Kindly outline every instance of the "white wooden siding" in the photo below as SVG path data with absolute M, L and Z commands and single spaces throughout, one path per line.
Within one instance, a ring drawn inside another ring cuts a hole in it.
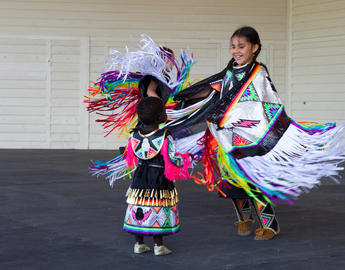
M 81 100 L 86 93 L 87 81 L 89 77 L 88 70 L 82 70 L 82 54 L 81 45 L 86 42 L 79 38 L 59 38 L 55 39 L 35 37 L 17 38 L 8 36 L 1 38 L 0 59 L 0 78 L 1 82 L 0 89 L 1 99 L 0 148 L 87 148 L 87 136 L 85 144 L 85 132 L 87 135 L 88 118 Z M 85 127 L 82 133 L 80 127 Z M 87 52 L 87 66 L 89 57 Z M 84 77 L 85 83 L 80 81 Z
M 246 0 L 242 1 L 230 0 L 203 1 L 192 0 L 186 1 L 150 0 L 146 1 L 128 0 L 1 0 L 0 5 L 0 84 L 1 104 L 0 148 L 68 148 L 115 149 L 124 144 L 125 140 L 119 140 L 115 134 L 104 137 L 103 127 L 94 122 L 96 116 L 87 114 L 81 97 L 86 94 L 88 80 L 95 80 L 103 70 L 103 65 L 110 48 L 123 50 L 125 45 L 132 44 L 131 35 L 135 40 L 144 32 L 148 34 L 158 43 L 171 47 L 178 53 L 180 48 L 189 48 L 193 51 L 197 62 L 192 72 L 192 78 L 202 78 L 219 71 L 224 67 L 229 59 L 229 37 L 236 28 L 245 25 L 252 25 L 258 30 L 264 46 L 259 59 L 267 65 L 276 86 L 284 101 L 288 97 L 286 89 L 287 13 L 287 0 Z
M 51 74 L 51 135 L 50 144 L 52 148 L 75 148 L 79 143 L 80 137 L 79 128 L 80 122 L 79 109 L 80 93 L 79 89 L 80 67 L 80 41 L 58 40 L 51 41 L 51 68 L 55 70 Z
M 339 123 L 345 121 L 345 1 L 320 1 L 292 0 L 292 40 L 291 57 L 292 61 L 291 78 L 291 103 L 293 116 L 298 120 L 315 121 L 335 121 Z
M 4 38 L 0 38 L 0 81 L 1 110 L 0 119 L 0 147 L 4 148 L 9 147 L 21 148 L 24 147 L 36 148 L 47 147 L 47 136 L 48 110 L 46 86 L 47 66 L 47 43 L 43 40 L 12 39 Z

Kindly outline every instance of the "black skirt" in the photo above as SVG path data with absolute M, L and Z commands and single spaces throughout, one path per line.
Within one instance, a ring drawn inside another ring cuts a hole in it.
M 139 159 L 136 170 L 134 174 L 133 179 L 131 186 L 132 189 L 144 189 L 167 190 L 173 190 L 174 186 L 173 182 L 167 179 L 164 174 L 164 160 L 162 155 L 159 154 L 152 159 L 146 160 Z

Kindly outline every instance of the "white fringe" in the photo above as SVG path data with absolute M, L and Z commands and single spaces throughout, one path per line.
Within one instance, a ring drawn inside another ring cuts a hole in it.
M 198 142 L 198 140 L 204 136 L 205 132 L 203 131 L 196 134 L 176 140 L 175 141 L 176 152 L 184 153 L 188 152 L 191 154 L 195 154 L 200 152 L 204 148 L 203 145 L 199 145 Z
M 215 95 L 216 91 L 212 91 L 207 98 L 204 99 L 196 103 L 191 106 L 181 109 L 177 109 L 171 110 L 173 109 L 167 109 L 166 111 L 168 118 L 172 120 L 167 123 L 160 128 L 165 128 L 171 126 L 175 126 L 180 124 L 187 120 L 193 116 L 199 113 L 199 112 L 203 106 L 211 100 L 214 95 Z M 193 109 L 195 110 L 191 110 L 191 107 L 195 108 Z M 188 116 L 187 119 L 183 117 Z M 182 120 L 180 119 L 183 118 Z
M 122 160 L 120 161 L 110 165 L 107 169 L 101 169 L 103 170 L 97 169 L 93 169 L 92 171 L 92 175 L 94 175 L 98 177 L 101 176 L 106 175 L 106 178 L 109 182 L 109 184 L 112 188 L 115 181 L 124 177 L 135 171 L 136 168 L 125 174 L 123 174 L 126 169 L 128 169 L 128 167 L 126 163 L 126 160 Z
M 120 76 L 124 76 L 125 81 L 130 71 L 131 72 L 137 72 L 143 75 L 151 75 L 155 77 L 161 81 L 165 83 L 171 88 L 173 88 L 180 83 L 173 80 L 168 80 L 164 74 L 166 71 L 170 76 L 170 78 L 176 78 L 176 75 L 174 76 L 173 72 L 163 58 L 162 51 L 148 35 L 142 34 L 140 40 L 138 44 L 139 50 L 131 52 L 129 51 L 126 45 L 126 52 L 122 53 L 116 50 L 110 50 L 110 59 L 106 61 L 105 68 L 107 71 L 114 70 L 120 70 Z
M 276 191 L 295 198 L 304 192 L 307 192 L 314 187 L 320 184 L 321 177 L 329 177 L 336 181 L 335 177 L 339 175 L 339 170 L 345 169 L 338 166 L 341 162 L 345 161 L 345 123 L 339 126 L 323 133 L 318 133 L 311 135 L 291 124 L 287 130 L 274 148 L 266 155 L 260 156 L 249 157 L 237 160 L 238 163 L 250 178 L 254 180 L 256 184 L 268 190 Z

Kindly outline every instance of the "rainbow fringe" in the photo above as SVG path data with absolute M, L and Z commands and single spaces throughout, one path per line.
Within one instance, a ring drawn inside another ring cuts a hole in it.
M 192 67 L 195 63 L 193 59 L 193 54 L 189 54 L 182 50 L 181 53 L 180 58 L 181 62 L 181 66 L 178 68 L 176 64 L 175 65 L 177 68 L 177 79 L 180 83 L 173 89 L 172 90 L 167 102 L 166 103 L 166 108 L 169 109 L 173 109 L 177 104 L 177 102 L 173 100 L 174 96 L 181 91 L 187 87 L 191 84 L 190 76 L 190 72 Z
M 316 122 L 297 122 L 293 120 L 291 120 L 291 123 L 296 126 L 309 133 L 309 134 L 322 133 L 336 127 L 336 123 L 327 123 L 323 124 Z
M 127 151 L 124 152 L 124 153 L 107 162 L 97 161 L 93 162 L 93 164 L 89 168 L 92 174 L 98 176 L 106 176 L 106 179 L 110 181 L 109 182 L 110 186 L 113 186 L 114 182 L 119 179 L 123 178 L 127 175 L 131 180 L 132 176 L 132 172 L 136 169 L 134 168 L 128 167 L 126 161 L 127 155 Z
M 177 166 L 170 161 L 168 150 L 168 139 L 165 139 L 162 147 L 161 154 L 163 157 L 165 165 L 164 175 L 168 180 L 172 181 L 180 179 L 186 179 L 190 178 L 190 175 L 187 169 L 191 167 L 191 160 L 189 154 L 190 153 L 175 153 L 175 155 L 181 155 L 183 163 L 182 166 Z
M 87 109 L 90 113 L 95 112 L 103 118 L 97 119 L 96 122 L 100 122 L 107 131 L 108 129 L 106 136 L 115 131 L 119 131 L 119 137 L 123 135 L 127 135 L 129 130 L 135 127 L 137 122 L 136 105 L 140 99 L 140 95 L 138 87 L 141 76 L 134 73 L 128 74 L 125 82 L 117 71 L 113 72 L 108 72 L 103 74 L 99 82 L 93 83 L 89 88 L 89 95 L 85 101 L 88 105 Z
M 95 113 L 102 117 L 95 121 L 103 124 L 102 125 L 107 132 L 105 136 L 107 136 L 114 131 L 119 132 L 119 137 L 128 135 L 129 131 L 134 128 L 137 123 L 136 105 L 140 99 L 140 93 L 138 88 L 139 82 L 145 75 L 131 72 L 124 74 L 116 70 L 114 71 L 109 71 L 102 74 L 98 82 L 90 82 L 89 90 L 89 94 L 86 98 L 85 103 L 89 103 L 87 109 L 90 113 Z M 172 89 L 166 105 L 166 109 L 174 109 L 178 103 L 173 100 L 175 95 L 190 84 L 190 71 L 195 62 L 193 60 L 192 55 L 182 51 L 180 56 L 181 64 L 179 68 L 177 61 L 167 56 L 176 68 L 177 72 L 176 82 L 178 82 L 176 86 Z

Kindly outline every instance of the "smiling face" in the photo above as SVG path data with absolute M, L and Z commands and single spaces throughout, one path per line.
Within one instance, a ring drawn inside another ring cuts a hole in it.
M 231 48 L 232 56 L 240 67 L 252 61 L 254 56 L 254 53 L 258 50 L 259 46 L 258 44 L 253 44 L 247 41 L 248 40 L 244 37 L 239 36 L 235 36 L 231 39 L 231 43 L 232 49 Z

